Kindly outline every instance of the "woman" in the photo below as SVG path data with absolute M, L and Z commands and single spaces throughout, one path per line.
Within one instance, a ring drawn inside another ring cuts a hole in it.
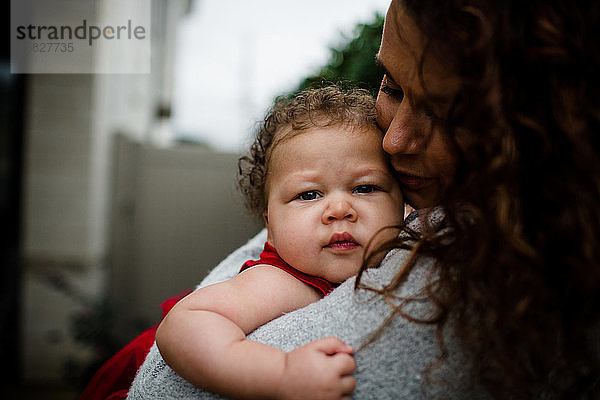
M 600 391 L 600 99 L 598 92 L 600 6 L 593 3 L 532 0 L 528 2 L 393 0 L 388 12 L 378 61 L 385 71 L 378 100 L 378 123 L 384 133 L 383 147 L 390 155 L 407 200 L 421 215 L 410 223 L 381 267 L 363 272 L 355 291 L 351 279 L 318 303 L 279 318 L 255 331 L 250 337 L 289 350 L 318 337 L 334 335 L 359 349 L 355 355 L 357 365 L 355 398 L 598 398 Z M 154 348 L 131 388 L 130 397 L 211 397 L 191 387 L 167 369 Z M 223 274 L 223 266 L 211 276 Z
M 438 326 L 450 315 L 457 320 L 455 333 L 473 359 L 477 378 L 492 394 L 516 393 L 535 394 L 538 387 L 572 398 L 598 392 L 600 276 L 600 218 L 599 134 L 600 102 L 594 88 L 598 87 L 597 71 L 599 56 L 598 27 L 599 9 L 597 5 L 534 1 L 527 5 L 487 2 L 456 2 L 460 8 L 434 1 L 393 2 L 388 18 L 378 60 L 386 70 L 379 99 L 379 124 L 386 133 L 382 146 L 391 156 L 406 197 L 418 208 L 442 203 L 453 231 L 451 245 L 445 245 L 443 236 L 424 241 L 438 261 L 440 279 L 431 296 L 439 301 Z

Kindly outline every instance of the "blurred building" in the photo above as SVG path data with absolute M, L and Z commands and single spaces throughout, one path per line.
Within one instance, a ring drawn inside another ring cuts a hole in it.
M 152 58 L 150 74 L 49 74 L 11 75 L 3 70 L 7 89 L 3 94 L 17 110 L 10 116 L 15 126 L 4 129 L 3 135 L 21 155 L 5 150 L 1 159 L 13 166 L 10 203 L 2 209 L 18 213 L 13 223 L 5 226 L 14 241 L 5 246 L 3 259 L 12 261 L 4 273 L 10 280 L 2 283 L 6 304 L 15 304 L 19 313 L 3 308 L 3 322 L 15 322 L 14 335 L 3 325 L 3 338 L 15 339 L 3 344 L 3 355 L 8 355 L 18 378 L 28 384 L 58 384 L 95 358 L 100 347 L 125 343 L 146 327 L 159 321 L 161 301 L 183 290 L 193 288 L 213 265 L 259 230 L 259 226 L 246 215 L 234 185 L 237 155 L 212 152 L 199 146 L 170 144 L 168 138 L 176 24 L 189 9 L 189 0 L 152 0 Z M 94 11 L 99 19 L 103 12 L 118 13 L 118 9 L 105 10 L 100 7 Z M 17 257 L 10 257 L 15 248 Z

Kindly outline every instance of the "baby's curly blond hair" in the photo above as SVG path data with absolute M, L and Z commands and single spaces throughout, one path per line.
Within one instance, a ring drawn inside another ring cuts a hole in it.
M 328 86 L 317 89 L 308 89 L 290 97 L 278 97 L 260 125 L 248 154 L 240 158 L 238 162 L 238 185 L 244 196 L 246 205 L 251 212 L 257 216 L 262 216 L 267 207 L 266 198 L 266 179 L 269 171 L 270 157 L 275 147 L 284 140 L 316 127 L 328 127 L 340 125 L 362 128 L 375 127 L 375 100 L 368 91 L 360 89 L 343 89 L 337 86 Z

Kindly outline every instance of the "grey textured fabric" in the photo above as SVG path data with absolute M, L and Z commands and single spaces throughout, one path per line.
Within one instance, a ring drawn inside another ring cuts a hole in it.
M 355 374 L 357 384 L 353 399 L 488 399 L 487 395 L 479 388 L 470 386 L 469 378 L 468 361 L 459 349 L 450 333 L 444 335 L 449 357 L 429 374 L 425 371 L 439 358 L 441 352 L 432 326 L 411 322 L 404 318 L 395 316 L 376 340 L 355 353 L 358 368 Z M 391 312 L 391 308 L 382 297 L 366 290 L 353 290 L 355 278 L 351 278 L 323 299 L 304 308 L 285 315 L 259 328 L 249 335 L 250 339 L 266 343 L 287 351 L 324 336 L 336 336 L 358 349 L 384 322 Z M 221 397 L 198 389 L 181 378 L 164 363 L 155 344 L 137 375 L 129 393 L 128 399 L 212 399 Z M 265 239 L 265 233 L 261 232 L 246 245 L 235 252 L 216 268 L 201 285 L 232 277 L 246 259 L 257 258 Z M 361 281 L 374 288 L 379 288 L 390 282 L 408 255 L 408 251 L 396 250 L 389 254 L 378 268 L 367 271 Z M 402 296 L 418 293 L 430 273 L 434 273 L 432 260 L 421 258 L 397 294 Z M 412 303 L 408 310 L 412 316 L 425 318 L 432 309 L 426 301 Z M 418 221 L 410 223 L 415 227 Z

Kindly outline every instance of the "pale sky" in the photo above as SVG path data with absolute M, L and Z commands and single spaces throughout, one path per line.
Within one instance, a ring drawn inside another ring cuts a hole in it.
M 176 49 L 172 127 L 176 132 L 193 135 L 208 142 L 219 151 L 241 151 L 247 147 L 252 129 L 271 103 L 274 96 L 295 88 L 302 78 L 315 72 L 330 59 L 328 48 L 340 44 L 343 33 L 350 35 L 356 23 L 372 23 L 376 10 L 384 15 L 391 0 L 195 0 L 191 13 L 183 20 L 178 32 L 178 44 Z

